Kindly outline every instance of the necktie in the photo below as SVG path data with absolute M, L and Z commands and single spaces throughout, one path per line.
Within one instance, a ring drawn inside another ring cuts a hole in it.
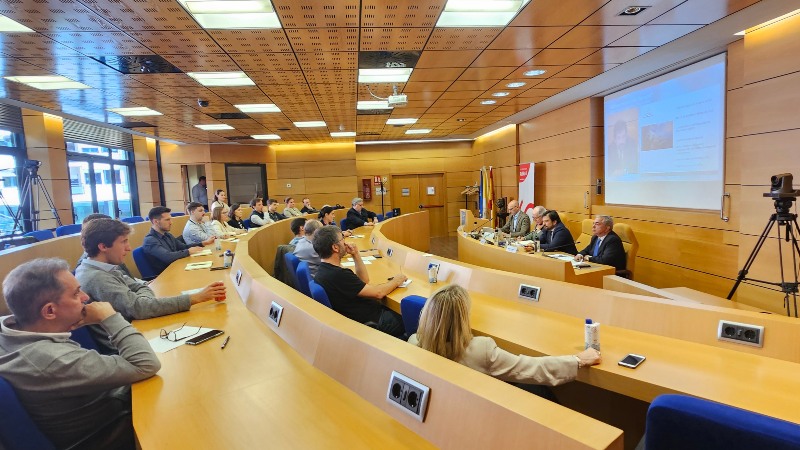
M 602 240 L 598 238 L 596 241 L 595 248 L 594 246 L 593 255 L 591 256 L 596 257 L 598 254 L 598 252 L 601 241 Z

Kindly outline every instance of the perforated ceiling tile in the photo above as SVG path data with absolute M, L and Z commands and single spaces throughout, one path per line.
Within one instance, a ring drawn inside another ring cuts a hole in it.
M 188 31 L 140 31 L 128 33 L 134 38 L 155 52 L 162 54 L 192 54 L 215 53 L 223 53 L 223 51 L 209 35 L 203 30 L 192 30 Z
M 228 53 L 256 53 L 277 52 L 291 52 L 292 49 L 284 30 L 280 29 L 259 29 L 257 30 L 208 30 L 208 32 L 217 43 Z
M 332 27 L 359 27 L 359 0 L 339 0 L 334 3 L 329 0 L 272 0 L 273 4 L 284 28 L 309 28 Z
M 399 0 L 389 3 L 379 0 L 362 0 L 361 27 L 434 27 L 446 1 L 442 0 Z
M 303 71 L 328 70 L 354 70 L 358 68 L 358 52 L 315 52 L 313 53 L 296 53 L 298 60 Z
M 561 0 L 557 1 L 533 1 L 527 4 L 525 8 L 520 12 L 510 24 L 512 26 L 555 26 L 576 25 L 580 23 L 609 1 L 607 0 Z
M 66 32 L 64 33 L 47 33 L 46 35 L 55 41 L 86 55 L 92 56 L 97 55 L 144 55 L 152 53 L 148 48 L 142 45 L 134 39 L 122 32 Z
M 35 2 L 27 2 L 21 6 L 20 1 L 12 0 L 1 0 L 0 5 L 0 14 L 12 19 L 34 30 L 41 32 L 97 31 L 117 31 L 116 27 L 99 15 L 82 4 L 68 0 L 39 0 Z
M 313 84 L 355 84 L 357 81 L 357 70 L 320 70 L 322 71 L 308 72 L 304 74 L 308 83 Z
M 217 72 L 240 71 L 239 66 L 228 55 L 216 53 L 203 53 L 201 54 L 163 55 L 164 58 L 183 72 Z
M 358 28 L 308 28 L 306 29 L 286 29 L 285 31 L 291 45 L 295 52 L 321 52 L 344 51 L 358 51 L 358 40 L 359 32 Z
M 463 50 L 478 49 L 483 50 L 496 38 L 503 29 L 499 26 L 494 28 L 436 28 L 432 34 L 425 47 L 426 50 Z
M 260 87 L 265 88 L 272 85 L 292 85 L 305 83 L 305 79 L 302 72 L 298 71 L 247 71 L 248 76 Z
M 360 50 L 363 51 L 421 51 L 424 47 L 433 29 L 431 28 L 397 28 L 386 27 L 382 28 L 362 28 L 360 35 Z
M 141 30 L 187 30 L 200 28 L 191 16 L 174 0 L 135 0 L 131 1 L 117 0 L 90 0 L 85 2 L 87 6 L 96 11 L 106 19 L 122 30 L 128 31 Z
M 71 57 L 84 56 L 76 51 L 55 41 L 44 35 L 36 33 L 0 33 L 0 46 L 3 54 L 11 56 L 30 57 Z
M 52 75 L 51 71 L 47 68 L 39 67 L 31 62 L 26 61 L 9 57 L 0 58 L 0 76 L 13 76 L 36 75 Z
M 244 71 L 300 71 L 300 66 L 294 53 L 287 53 L 272 52 L 259 54 L 241 53 L 233 53 L 229 55 L 239 66 Z

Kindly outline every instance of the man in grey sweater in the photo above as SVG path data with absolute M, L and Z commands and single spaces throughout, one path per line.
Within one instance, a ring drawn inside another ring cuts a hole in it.
M 130 415 L 131 403 L 130 384 L 153 376 L 160 368 L 160 363 L 146 339 L 106 302 L 83 303 L 89 300 L 64 260 L 54 258 L 34 260 L 21 265 L 10 272 L 3 283 L 3 295 L 13 315 L 0 318 L 0 373 L 13 387 L 23 406 L 42 432 L 59 448 L 63 448 L 100 429 L 92 442 L 99 448 L 134 448 L 133 430 Z M 104 355 L 83 348 L 70 338 L 70 330 L 89 324 L 99 324 L 118 351 L 119 355 Z M 119 416 L 124 417 L 106 428 L 110 419 Z
M 81 233 L 81 240 L 88 257 L 76 270 L 76 276 L 86 293 L 95 301 L 103 300 L 108 302 L 128 320 L 146 319 L 189 310 L 192 304 L 213 300 L 220 301 L 225 300 L 225 288 L 223 282 L 213 282 L 196 294 L 157 298 L 152 290 L 145 283 L 125 275 L 118 267 L 131 250 L 128 239 L 131 230 L 129 225 L 120 221 L 111 219 L 97 219 L 86 224 Z

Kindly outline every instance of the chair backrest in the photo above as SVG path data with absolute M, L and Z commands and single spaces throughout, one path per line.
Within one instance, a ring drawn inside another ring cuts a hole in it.
M 376 215 L 378 222 L 382 222 L 384 219 L 384 215 L 382 214 L 378 214 Z
M 322 304 L 332 309 L 332 307 L 326 292 L 323 287 L 318 284 L 313 280 L 309 280 L 309 287 L 312 298 Z
M 174 217 L 184 216 L 186 214 L 183 212 L 171 212 L 171 216 Z
M 68 225 L 63 225 L 56 228 L 55 233 L 57 237 L 68 235 L 77 234 L 81 233 L 82 225 L 80 224 L 72 224 Z
M 309 283 L 311 279 L 309 267 L 307 261 L 302 261 L 297 265 L 296 275 L 298 283 L 297 284 L 298 289 L 304 294 L 309 297 L 311 297 Z
M 630 225 L 623 223 L 614 223 L 613 231 L 621 238 L 626 255 L 626 270 L 630 272 L 631 278 L 633 277 L 636 255 L 639 245 Z
M 243 222 L 244 226 L 246 229 L 250 229 L 252 227 L 252 223 L 250 219 L 244 219 Z
M 342 231 L 344 231 L 348 230 L 347 224 L 347 220 L 346 218 L 340 220 L 340 227 Z
M 129 217 L 121 219 L 121 221 L 127 223 L 131 224 L 143 222 L 146 220 L 142 217 L 140 216 L 131 216 L 133 217 Z
M 38 231 L 33 231 L 25 233 L 24 236 L 30 236 L 35 238 L 39 242 L 54 238 L 55 236 L 51 230 L 36 230 Z
M 646 423 L 645 448 L 649 450 L 684 449 L 722 450 L 739 449 L 759 449 L 782 450 L 800 448 L 800 425 L 726 405 L 683 395 L 666 394 L 655 398 L 648 409 Z
M 87 327 L 82 327 L 72 330 L 70 339 L 80 344 L 81 347 L 88 350 L 94 350 L 99 352 L 100 350 L 96 342 Z
M 139 270 L 141 277 L 145 280 L 149 280 L 154 278 L 158 275 L 155 270 L 151 265 L 146 256 L 144 252 L 143 247 L 139 247 L 133 250 L 133 258 L 136 265 Z
M 0 442 L 0 446 L 8 450 L 39 449 L 51 450 L 56 448 L 40 431 L 20 402 L 11 384 L 5 379 L 0 376 Z
M 576 247 L 580 251 L 587 246 L 590 242 L 593 235 L 592 227 L 593 223 L 593 219 L 583 219 L 581 223 L 581 232 L 575 242 Z
M 298 287 L 297 269 L 300 262 L 300 259 L 291 252 L 284 253 L 284 258 L 286 266 L 286 269 L 289 275 L 293 282 L 293 286 Z
M 386 219 L 390 219 L 390 218 L 394 217 L 394 212 L 392 211 L 388 211 L 387 213 L 386 211 L 385 217 Z
M 417 295 L 410 295 L 402 298 L 400 305 L 401 313 L 406 334 L 409 337 L 416 332 L 419 324 L 420 315 L 427 299 L 424 297 Z

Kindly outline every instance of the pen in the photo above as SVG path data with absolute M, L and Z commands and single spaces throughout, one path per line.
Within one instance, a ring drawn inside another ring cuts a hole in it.
M 222 350 L 224 350 L 229 341 L 230 337 L 231 336 L 227 336 L 223 343 L 221 347 Z

